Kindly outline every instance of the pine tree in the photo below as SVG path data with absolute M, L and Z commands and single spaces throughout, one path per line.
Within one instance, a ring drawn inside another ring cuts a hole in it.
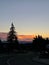
M 17 36 L 16 35 L 15 28 L 13 24 L 12 22 L 10 30 L 8 34 L 7 40 L 8 42 L 12 42 L 12 43 L 16 41 L 18 44 Z

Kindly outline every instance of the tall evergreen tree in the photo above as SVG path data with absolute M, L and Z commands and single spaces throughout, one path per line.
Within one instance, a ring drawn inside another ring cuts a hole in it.
M 15 28 L 12 22 L 10 30 L 8 34 L 7 41 L 10 42 L 15 42 L 15 40 L 18 44 L 17 36 L 16 35 Z

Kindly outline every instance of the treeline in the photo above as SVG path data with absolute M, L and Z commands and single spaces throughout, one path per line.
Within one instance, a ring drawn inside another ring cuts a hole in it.
M 47 38 L 42 38 L 42 36 L 39 36 L 39 35 L 35 37 L 32 42 L 23 44 L 24 43 L 20 44 L 18 40 L 11 41 L 7 42 L 9 41 L 3 42 L 0 40 L 0 53 L 15 52 L 17 52 L 15 53 L 20 52 L 24 52 L 22 53 L 27 52 L 39 52 L 43 54 L 44 54 L 48 53 L 49 55 L 49 39 Z
M 18 53 L 24 52 L 22 53 L 27 52 L 40 52 L 42 54 L 49 54 L 49 38 L 43 38 L 43 37 L 39 35 L 34 38 L 32 42 L 23 44 L 19 44 L 19 43 L 15 30 L 15 26 L 14 28 L 13 22 L 10 29 L 10 30 L 7 36 L 7 41 L 6 42 L 2 42 L 0 38 L 0 53 L 11 53 L 16 52 L 14 53 L 20 52 Z

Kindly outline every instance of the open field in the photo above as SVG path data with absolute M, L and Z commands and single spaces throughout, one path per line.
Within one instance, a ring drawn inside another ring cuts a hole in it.
M 33 58 L 36 56 L 32 53 L 26 53 L 22 54 L 0 54 L 0 65 L 48 65 L 46 64 L 34 61 Z

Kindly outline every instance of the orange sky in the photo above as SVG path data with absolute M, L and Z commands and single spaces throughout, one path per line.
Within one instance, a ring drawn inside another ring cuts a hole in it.
M 19 40 L 30 41 L 36 36 L 32 35 L 18 35 L 18 38 Z
M 32 35 L 17 35 L 18 39 L 22 41 L 24 40 L 25 41 L 30 41 L 36 36 Z M 0 33 L 0 38 L 2 39 L 6 39 L 7 37 L 7 33 Z
M 36 35 L 17 35 L 18 39 L 18 40 L 25 41 L 32 41 L 33 39 Z M 0 38 L 2 39 L 6 39 L 7 37 L 7 33 L 0 33 Z M 49 36 L 48 34 L 45 35 L 41 36 L 45 38 L 46 36 L 47 35 Z M 38 36 L 38 35 L 37 34 L 37 36 Z

